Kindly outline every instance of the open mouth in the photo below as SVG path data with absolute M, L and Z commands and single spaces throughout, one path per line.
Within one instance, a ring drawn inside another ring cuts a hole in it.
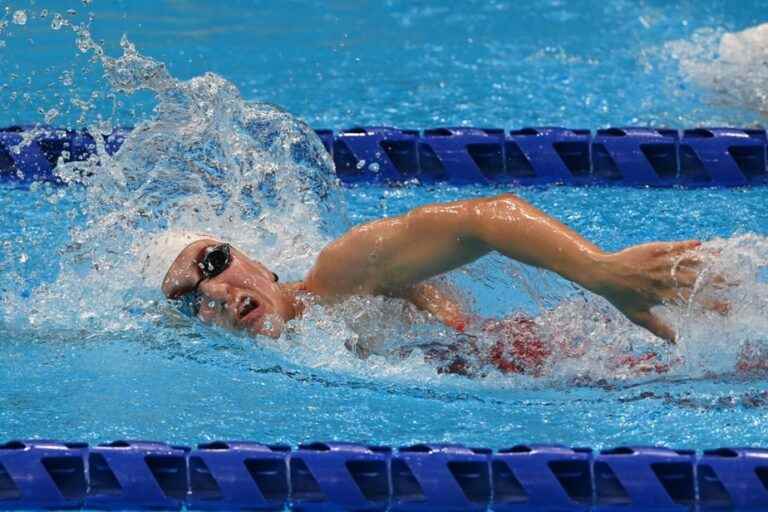
M 250 313 L 258 309 L 260 305 L 258 301 L 250 297 L 246 297 L 243 301 L 239 309 L 239 316 L 242 320 Z

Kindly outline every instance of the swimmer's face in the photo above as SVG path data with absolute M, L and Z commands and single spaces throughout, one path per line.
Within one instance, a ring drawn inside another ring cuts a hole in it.
M 251 334 L 262 334 L 275 338 L 279 337 L 286 321 L 290 317 L 289 306 L 274 274 L 262 264 L 249 258 L 236 248 L 231 247 L 229 264 L 222 272 L 210 277 L 204 275 L 201 265 L 208 251 L 221 244 L 215 240 L 207 239 L 192 243 L 179 254 L 165 276 L 162 287 L 166 296 L 172 299 L 180 299 L 196 293 L 197 316 L 205 322 L 231 329 L 246 331 Z

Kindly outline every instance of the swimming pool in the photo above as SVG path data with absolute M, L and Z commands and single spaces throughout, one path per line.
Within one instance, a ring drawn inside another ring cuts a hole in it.
M 339 188 L 322 176 L 329 164 L 306 138 L 306 129 L 267 105 L 243 106 L 240 96 L 278 104 L 319 128 L 378 123 L 407 127 L 446 125 L 524 126 L 557 124 L 590 127 L 631 124 L 682 127 L 704 124 L 750 125 L 760 121 L 752 81 L 734 96 L 706 90 L 677 64 L 705 60 L 723 32 L 760 24 L 761 1 L 730 10 L 725 2 L 683 4 L 672 12 L 661 4 L 553 2 L 534 7 L 500 2 L 468 3 L 462 8 L 388 1 L 362 12 L 343 2 L 329 6 L 310 2 L 280 7 L 260 4 L 78 5 L 75 14 L 58 13 L 72 25 L 95 13 L 89 32 L 114 57 L 128 51 L 107 82 L 89 34 L 55 22 L 55 7 L 14 5 L 5 12 L 1 125 L 42 122 L 68 127 L 138 125 L 143 129 L 123 153 L 91 162 L 87 187 L 0 184 L 0 328 L 4 334 L 0 349 L 0 439 L 39 437 L 99 441 L 121 438 L 163 439 L 181 443 L 237 438 L 290 443 L 331 439 L 397 445 L 429 440 L 499 448 L 526 441 L 602 447 L 635 443 L 697 448 L 766 444 L 764 373 L 735 373 L 740 345 L 764 346 L 768 327 L 765 321 L 766 188 L 679 190 L 600 188 L 523 188 L 514 191 L 610 250 L 651 239 L 722 238 L 719 264 L 741 276 L 745 284 L 733 292 L 740 306 L 728 320 L 683 310 L 671 313 L 683 325 L 684 341 L 678 349 L 667 349 L 564 281 L 491 257 L 452 278 L 484 315 L 499 316 L 521 310 L 544 315 L 547 325 L 590 345 L 586 358 L 557 362 L 540 378 L 506 376 L 493 371 L 474 379 L 440 374 L 420 356 L 357 359 L 343 347 L 355 328 L 377 332 L 392 344 L 444 339 L 449 334 L 426 321 L 386 327 L 403 306 L 378 300 L 348 302 L 342 312 L 357 319 L 355 326 L 342 325 L 331 312 L 313 309 L 285 340 L 259 343 L 184 319 L 165 303 L 152 281 L 160 270 L 147 266 L 142 242 L 167 229 L 194 229 L 220 234 L 276 264 L 281 277 L 298 278 L 322 243 L 344 227 L 429 202 L 499 193 L 503 188 L 433 186 Z M 635 353 L 657 349 L 667 362 L 685 359 L 668 374 L 637 376 L 612 367 L 606 354 L 616 347 Z M 192 162 L 203 162 L 192 187 L 172 174 Z M 124 30 L 140 53 L 116 47 Z M 139 82 L 150 88 L 128 94 Z

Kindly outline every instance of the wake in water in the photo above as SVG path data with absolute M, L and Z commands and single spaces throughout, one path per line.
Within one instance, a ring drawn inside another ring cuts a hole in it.
M 81 184 L 83 221 L 71 230 L 69 244 L 60 256 L 58 278 L 33 290 L 30 297 L 12 296 L 3 298 L 3 322 L 10 327 L 72 338 L 84 332 L 110 336 L 124 333 L 168 339 L 200 334 L 194 322 L 183 317 L 160 297 L 159 282 L 176 253 L 166 242 L 185 240 L 179 233 L 201 233 L 232 243 L 271 266 L 288 280 L 303 278 L 321 248 L 349 226 L 340 188 L 333 178 L 332 162 L 309 126 L 271 105 L 244 101 L 231 83 L 211 72 L 184 82 L 173 78 L 162 63 L 141 55 L 125 37 L 120 58 L 107 57 L 84 26 L 74 26 L 80 50 L 92 53 L 103 65 L 105 76 L 116 94 L 150 91 L 158 102 L 152 117 L 136 124 L 117 153 L 110 157 L 100 140 L 95 154 L 88 161 L 59 164 L 56 172 L 68 183 Z M 663 313 L 681 334 L 679 344 L 672 348 L 629 322 L 601 299 L 577 291 L 559 292 L 547 299 L 538 317 L 516 317 L 459 335 L 403 302 L 378 297 L 352 298 L 335 307 L 311 307 L 279 341 L 257 340 L 300 365 L 425 381 L 437 378 L 437 371 L 467 374 L 495 385 L 508 386 L 691 377 L 765 370 L 760 364 L 768 346 L 767 291 L 763 270 L 768 264 L 768 239 L 749 235 L 707 243 L 702 253 L 707 262 L 693 300 L 665 308 Z M 534 302 L 544 299 L 540 272 L 512 265 Z M 731 303 L 731 313 L 722 317 L 698 305 L 714 300 Z M 737 286 L 712 287 L 711 276 L 728 274 Z M 225 336 L 220 330 L 205 328 L 206 337 Z M 90 127 L 93 134 L 110 130 L 103 123 Z M 514 352 L 515 342 L 526 347 L 524 355 Z M 503 275 L 490 280 L 510 279 Z
M 680 68 L 689 79 L 712 94 L 716 101 L 733 106 L 744 107 L 760 112 L 763 116 L 768 117 L 768 23 L 733 33 L 722 30 L 706 29 L 697 31 L 691 40 L 670 42 L 666 46 L 668 53 L 679 62 Z

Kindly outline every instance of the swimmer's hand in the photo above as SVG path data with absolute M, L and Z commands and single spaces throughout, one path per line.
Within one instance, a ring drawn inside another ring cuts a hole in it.
M 669 242 L 659 242 L 633 246 L 619 252 L 606 254 L 601 257 L 595 283 L 590 289 L 608 300 L 631 321 L 664 339 L 674 343 L 676 338 L 675 331 L 650 311 L 652 307 L 665 303 L 674 303 L 688 301 L 692 293 L 698 274 L 697 270 L 702 262 L 692 251 L 701 245 L 700 241 Z

